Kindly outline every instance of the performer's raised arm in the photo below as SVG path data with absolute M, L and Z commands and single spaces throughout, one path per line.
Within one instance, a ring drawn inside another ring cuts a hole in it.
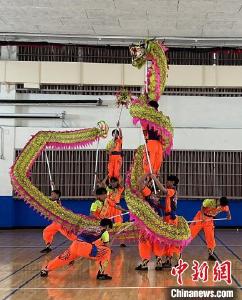
M 143 189 L 147 186 L 148 182 L 148 175 L 146 174 L 142 175 L 144 176 L 139 177 L 137 184 L 138 182 L 138 189 L 140 192 L 144 190 Z
M 122 130 L 120 127 L 120 123 L 118 120 L 117 125 L 117 127 L 119 132 L 119 136 L 122 140 L 123 137 Z

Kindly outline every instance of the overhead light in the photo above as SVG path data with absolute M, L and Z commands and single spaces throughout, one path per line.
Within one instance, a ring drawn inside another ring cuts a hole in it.
M 54 100 L 44 99 L 34 99 L 30 100 L 20 99 L 0 99 L 0 105 L 5 105 L 3 104 L 10 105 L 21 105 L 25 106 L 32 105 L 56 105 L 58 106 L 60 104 L 67 106 L 68 106 L 72 104 L 87 106 L 85 105 L 100 106 L 101 106 L 103 102 L 99 97 L 97 101 L 96 97 L 95 99 L 78 100 L 76 99 L 69 100 L 63 99 Z
M 214 52 L 213 55 L 213 62 L 214 60 L 213 66 L 216 66 L 216 52 Z
M 0 155 L 0 159 L 3 160 L 4 158 L 4 131 L 3 127 L 0 127 L 1 131 L 1 142 Z
M 41 119 L 39 118 L 48 119 L 64 119 L 65 117 L 65 112 L 60 112 L 62 113 L 22 113 L 24 114 L 16 113 L 0 113 L 0 118 L 32 118 Z
M 98 106 L 102 106 L 103 102 L 104 101 L 100 98 L 98 98 L 97 105 Z

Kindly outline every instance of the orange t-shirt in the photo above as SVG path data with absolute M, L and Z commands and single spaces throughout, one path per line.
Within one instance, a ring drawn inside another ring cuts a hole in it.
M 143 196 L 146 197 L 147 197 L 151 195 L 151 191 L 146 185 L 142 191 Z
M 122 151 L 122 138 L 121 137 L 117 137 L 119 138 L 115 139 L 114 144 L 115 142 L 115 145 L 112 149 L 112 153 L 114 151 L 118 152 Z
M 120 203 L 120 201 L 122 194 L 124 190 L 124 187 L 121 186 L 115 189 L 112 189 L 108 188 L 108 195 L 107 200 L 108 198 L 109 203 L 111 206 L 115 206 L 115 205 Z
M 209 216 L 214 217 L 221 212 L 228 212 L 229 210 L 229 206 L 217 206 L 217 201 L 214 199 L 205 199 L 203 202 L 203 213 Z
M 102 217 L 102 213 L 104 210 L 104 203 L 101 201 L 97 199 L 96 201 L 92 203 L 90 210 L 91 214 L 95 216 L 97 219 L 101 219 Z
M 162 216 L 163 215 L 161 211 L 162 208 L 160 204 L 160 199 L 157 203 L 157 199 L 155 199 L 151 196 L 152 194 L 152 192 L 150 188 L 146 186 L 145 186 L 142 191 L 142 195 L 146 198 L 145 199 L 149 204 L 155 211 L 160 216 Z
M 167 213 L 171 212 L 171 198 L 175 195 L 176 191 L 173 189 L 169 188 L 168 190 L 167 188 L 167 194 L 165 200 L 165 213 Z
M 145 131 L 145 139 L 150 140 L 156 140 L 160 142 L 162 141 L 161 135 L 158 133 L 159 132 L 152 127 L 151 129 L 147 124 L 146 126 L 142 126 L 142 130 Z

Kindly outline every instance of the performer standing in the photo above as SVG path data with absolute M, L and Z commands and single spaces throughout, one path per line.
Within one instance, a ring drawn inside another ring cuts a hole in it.
M 108 172 L 108 175 L 109 179 L 113 177 L 120 179 L 121 170 L 122 162 L 122 144 L 123 140 L 122 131 L 120 127 L 119 129 L 119 120 L 117 124 L 117 129 L 113 130 L 112 132 L 113 140 L 108 143 L 110 144 L 107 145 L 109 152 Z
M 108 207 L 109 205 L 107 216 L 116 223 L 121 224 L 123 221 L 122 213 L 128 212 L 129 211 L 121 207 L 120 203 L 123 191 L 124 191 L 124 187 L 121 181 L 114 177 L 110 178 L 109 186 L 107 187 L 108 195 L 106 200 L 107 202 Z M 121 243 L 120 246 L 122 247 L 126 247 L 125 243 Z
M 96 278 L 99 280 L 111 280 L 112 277 L 104 273 L 109 263 L 111 254 L 111 250 L 108 246 L 109 240 L 109 236 L 108 229 L 111 229 L 113 225 L 110 219 L 101 219 L 99 227 L 92 227 L 86 230 L 82 231 L 68 249 L 51 261 L 42 269 L 40 273 L 41 277 L 47 277 L 49 272 L 56 269 L 61 267 L 67 265 L 78 258 L 82 257 L 99 261 L 99 269 Z
M 147 174 L 151 173 L 158 174 L 158 173 L 163 162 L 163 152 L 162 137 L 154 128 L 150 128 L 147 126 L 142 128 L 144 129 L 143 130 L 146 141 L 147 147 L 148 152 L 150 160 L 152 170 L 150 170 L 150 167 L 148 162 L 147 155 L 148 154 L 144 153 L 144 158 L 143 163 L 144 173 Z M 155 101 L 150 101 L 148 104 L 149 106 L 154 108 L 154 110 L 158 111 L 159 104 Z
M 124 191 L 124 187 L 121 180 L 114 177 L 111 177 L 109 180 L 106 176 L 102 182 L 97 176 L 97 183 L 100 187 L 105 188 L 106 188 L 107 192 L 107 196 L 104 202 L 102 212 L 102 217 L 108 218 L 112 220 L 115 223 L 121 224 L 123 221 L 122 213 L 128 212 L 129 211 L 121 207 L 120 203 L 123 191 Z M 120 246 L 122 247 L 126 247 L 125 243 L 121 243 Z
M 123 188 L 119 187 L 116 192 L 116 194 L 112 194 L 111 191 L 107 192 L 107 190 L 104 186 L 103 187 L 104 183 L 101 183 L 102 186 L 97 189 L 96 192 L 96 201 L 92 203 L 90 210 L 90 214 L 97 219 L 108 218 L 112 219 L 112 215 L 113 216 L 119 215 L 117 216 L 117 220 L 115 216 L 116 221 L 119 221 L 116 223 L 122 223 L 122 216 L 118 216 L 124 211 L 128 211 L 124 209 L 119 204 Z M 115 179 L 111 183 L 115 185 L 119 183 Z
M 127 210 L 122 208 L 120 204 L 121 199 L 123 191 L 124 191 L 124 187 L 122 183 L 118 178 L 112 177 L 111 177 L 109 181 L 109 185 L 107 187 L 107 203 L 109 207 L 107 215 L 108 217 L 113 219 L 115 223 L 122 223 L 123 221 L 122 215 L 121 217 L 122 212 L 127 212 Z
M 139 254 L 142 260 L 142 263 L 138 265 L 135 269 L 135 270 L 142 271 L 148 271 L 148 264 L 152 256 L 152 254 L 157 257 L 156 258 L 156 265 L 155 270 L 159 271 L 162 270 L 162 262 L 163 248 L 159 242 L 155 241 L 151 241 L 149 238 L 142 234 L 140 234 L 139 238 L 139 242 L 138 246 L 139 250 Z
M 155 211 L 158 215 L 162 217 L 163 216 L 162 209 L 160 202 L 160 191 L 158 191 L 158 187 L 156 186 L 157 193 L 154 192 L 154 188 L 150 175 L 145 174 L 138 179 L 138 189 L 144 198 L 150 205 Z
M 228 200 L 226 197 L 222 197 L 219 199 L 205 199 L 202 204 L 201 210 L 196 214 L 193 221 L 190 226 L 192 239 L 194 239 L 201 230 L 204 230 L 205 238 L 208 250 L 208 260 L 216 261 L 216 257 L 214 255 L 214 250 L 216 246 L 214 235 L 214 223 L 213 218 L 222 212 L 227 212 L 227 219 L 231 221 L 231 215 L 230 210 L 228 204 Z
M 143 234 L 140 234 L 138 244 L 139 254 L 143 262 L 137 266 L 134 270 L 143 271 L 148 271 L 148 264 L 153 254 L 156 258 L 156 265 L 155 270 L 159 271 L 162 270 L 162 259 L 164 248 L 158 241 L 151 241 L 149 237 Z M 139 191 L 144 198 L 157 213 L 162 216 L 160 211 L 159 202 L 160 198 L 159 195 L 154 193 L 152 189 L 153 187 L 149 177 L 149 175 L 145 174 L 139 178 L 138 183 L 138 187 Z
M 164 214 L 165 214 L 164 218 L 164 222 L 168 223 L 169 225 L 178 226 L 178 219 L 176 215 L 177 205 L 177 186 L 179 182 L 179 180 L 177 176 L 173 175 L 169 175 L 167 178 L 166 187 L 163 186 L 156 176 L 152 174 L 151 177 L 155 182 L 157 186 L 160 190 L 162 192 L 166 195 L 165 202 Z M 171 268 L 172 266 L 172 260 L 175 260 L 174 264 L 176 265 L 179 259 L 180 255 L 180 248 L 175 246 L 166 246 L 164 250 L 163 256 L 165 257 L 165 261 L 162 265 L 163 268 Z
M 51 250 L 52 252 L 51 245 L 55 236 L 58 231 L 68 239 L 72 241 L 73 241 L 76 239 L 76 235 L 66 229 L 60 224 L 55 221 L 54 220 L 51 224 L 46 227 L 43 231 L 43 239 L 45 243 L 46 247 L 39 252 L 44 253 L 49 253 Z M 61 196 L 61 192 L 58 190 L 53 190 L 51 193 L 50 199 L 57 205 L 61 205 L 60 196 Z
M 104 204 L 107 197 L 107 191 L 105 187 L 100 187 L 96 189 L 96 199 L 92 204 L 90 210 L 90 215 L 96 218 L 97 219 L 102 219 L 103 217 L 106 213 L 104 210 Z
M 167 178 L 166 187 L 162 184 L 161 183 L 156 176 L 152 174 L 151 177 L 155 182 L 157 186 L 160 190 L 166 196 L 165 201 L 165 206 L 164 211 L 165 215 L 164 217 L 164 221 L 168 223 L 171 221 L 169 220 L 175 219 L 176 215 L 177 203 L 177 186 L 179 182 L 179 180 L 177 176 L 173 175 L 169 175 Z

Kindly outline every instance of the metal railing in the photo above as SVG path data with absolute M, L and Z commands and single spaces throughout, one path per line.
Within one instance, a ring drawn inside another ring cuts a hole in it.
M 220 196 L 225 195 L 231 198 L 242 198 L 242 186 L 241 182 L 242 170 L 242 151 L 210 151 L 188 150 L 173 150 L 170 156 L 165 158 L 163 166 L 160 173 L 161 181 L 165 183 L 167 175 L 174 174 L 179 177 L 179 197 L 188 198 L 200 198 Z M 90 198 L 92 195 L 95 165 L 95 150 L 64 150 L 62 151 L 47 151 L 52 175 L 57 188 L 61 190 L 63 196 L 70 198 Z M 31 173 L 31 180 L 44 194 L 50 194 L 50 185 L 46 160 L 45 153 L 42 153 L 33 166 Z M 98 176 L 101 180 L 106 176 L 107 168 L 107 158 L 106 151 L 101 150 L 99 154 L 98 171 Z M 129 169 L 133 159 L 134 150 L 124 150 L 122 173 L 124 180 L 126 173 Z M 17 156 L 21 150 L 16 150 Z
M 55 44 L 51 45 L 31 44 L 33 45 L 22 45 L 18 46 L 18 52 L 17 56 L 19 61 L 54 61 L 79 62 L 110 63 L 131 64 L 131 58 L 128 47 L 124 46 L 113 46 L 105 45 L 107 46 L 75 45 L 59 45 Z M 214 65 L 212 64 L 221 65 L 242 65 L 242 50 L 240 53 L 240 49 L 208 48 L 173 48 L 171 47 L 167 53 L 168 60 L 169 64 L 176 65 Z
M 69 95 L 93 95 L 97 96 L 104 95 L 114 95 L 123 87 L 119 86 L 85 85 L 41 85 L 39 89 L 25 88 L 23 84 L 18 84 L 16 88 L 16 93 L 29 94 L 29 93 L 36 94 L 54 94 L 58 95 L 62 94 Z M 224 88 L 196 87 L 166 87 L 163 94 L 166 95 L 189 96 L 198 96 L 221 97 L 242 97 L 242 88 Z M 142 87 L 138 86 L 128 86 L 124 88 L 126 88 L 130 91 L 132 95 L 136 96 L 140 95 L 142 91 Z
M 79 95 L 93 95 L 97 96 L 104 95 L 114 95 L 124 86 L 114 86 L 92 85 L 56 85 L 52 84 L 46 85 L 45 84 L 41 85 L 39 89 L 37 89 L 25 88 L 23 84 L 18 84 L 16 88 L 16 92 L 18 93 L 22 93 L 45 94 L 53 94 L 60 95 L 58 94 Z M 124 88 L 126 88 L 134 95 L 140 95 L 141 93 L 142 87 L 138 86 L 128 86 Z
M 195 96 L 224 97 L 241 97 L 242 95 L 242 88 L 226 88 L 206 87 L 166 87 L 164 93 L 164 95 L 188 96 Z
M 68 45 L 47 45 L 33 44 L 31 45 L 22 45 L 18 46 L 18 60 L 27 61 L 53 61 L 107 63 L 114 63 L 131 64 L 131 58 L 128 47 L 122 46 L 100 46 Z M 239 49 L 231 49 L 224 50 L 223 48 L 215 49 L 210 48 L 204 49 L 200 48 L 170 48 L 167 54 L 169 64 L 174 65 L 242 65 L 242 51 Z M 24 84 L 18 84 L 16 89 L 17 93 L 52 94 L 87 95 L 113 95 L 121 88 L 117 86 L 102 86 L 80 85 L 56 85 L 52 84 L 46 85 L 41 85 L 39 89 L 24 88 Z M 242 88 L 223 88 L 191 87 L 187 87 L 166 87 L 164 94 L 167 95 L 202 96 L 237 97 L 242 97 Z M 141 94 L 141 87 L 131 87 L 130 90 L 135 95 Z
M 118 63 L 131 64 L 131 58 L 128 47 L 106 46 L 101 47 L 95 46 L 88 46 L 66 45 L 24 45 L 18 47 L 18 60 L 23 61 L 54 61 L 59 62 L 63 61 L 68 62 L 84 62 L 107 63 Z

